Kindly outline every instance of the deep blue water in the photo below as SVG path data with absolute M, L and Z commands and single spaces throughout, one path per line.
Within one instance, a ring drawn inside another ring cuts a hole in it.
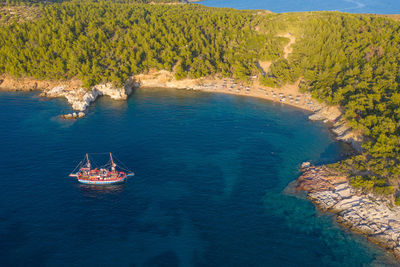
M 200 2 L 203 5 L 214 7 L 227 7 L 239 9 L 266 9 L 277 13 L 288 12 L 315 11 L 337 11 L 353 13 L 366 13 L 389 14 L 400 14 L 400 0 L 301 0 L 303 1 L 295 0 L 287 0 L 283 1 L 271 0 L 254 0 L 250 1 L 238 0 L 205 0 Z
M 333 141 L 325 124 L 307 121 L 308 112 L 252 98 L 174 90 L 138 90 L 125 102 L 115 102 L 102 97 L 89 109 L 87 118 L 75 121 L 58 120 L 57 115 L 70 109 L 63 99 L 44 100 L 35 93 L 0 93 L 0 100 L 0 254 L 0 265 L 7 266 L 355 266 L 390 263 L 392 259 L 381 250 L 336 225 L 330 216 L 319 214 L 310 202 L 303 198 L 285 193 L 286 186 L 297 177 L 299 164 L 306 159 L 318 163 L 332 162 L 341 158 L 345 146 Z M 136 176 L 121 185 L 102 187 L 80 185 L 67 175 L 87 152 L 98 152 L 111 151 L 136 172 Z

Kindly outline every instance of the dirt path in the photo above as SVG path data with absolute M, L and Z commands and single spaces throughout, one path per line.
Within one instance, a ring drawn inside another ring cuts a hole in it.
M 289 39 L 289 43 L 284 47 L 284 53 L 283 57 L 286 59 L 288 59 L 288 57 L 292 52 L 293 49 L 292 46 L 296 41 L 296 37 L 294 36 L 290 33 L 284 33 L 286 34 L 277 35 L 280 37 L 284 37 Z M 262 75 L 265 75 L 267 72 L 268 74 L 269 69 L 273 62 L 271 61 L 259 61 L 257 67 L 262 71 Z
M 292 53 L 293 49 L 291 46 L 296 42 L 296 37 L 294 36 L 290 33 L 285 33 L 287 34 L 280 35 L 278 36 L 288 38 L 290 40 L 288 44 L 284 47 L 284 53 L 283 57 L 286 59 L 288 59 L 288 56 Z

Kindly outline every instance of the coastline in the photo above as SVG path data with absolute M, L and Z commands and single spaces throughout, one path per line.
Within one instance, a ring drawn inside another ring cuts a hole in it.
M 59 81 L 53 81 L 41 80 L 30 78 L 16 78 L 11 76 L 5 75 L 0 76 L 0 91 L 31 91 L 36 90 L 41 92 L 39 96 L 50 98 L 62 97 L 66 99 L 72 107 L 75 112 L 68 114 L 61 114 L 60 117 L 64 119 L 76 119 L 85 117 L 84 112 L 90 104 L 94 102 L 98 97 L 103 95 L 108 96 L 117 101 L 125 101 L 135 88 L 141 88 L 145 89 L 156 88 L 165 88 L 183 90 L 193 90 L 232 95 L 253 97 L 287 105 L 309 111 L 313 113 L 309 117 L 310 120 L 320 120 L 325 123 L 330 122 L 332 125 L 331 129 L 337 140 L 346 142 L 352 146 L 359 154 L 362 150 L 361 145 L 364 139 L 361 134 L 354 132 L 342 116 L 342 112 L 338 106 L 328 106 L 323 103 L 319 103 L 313 99 L 309 93 L 304 93 L 300 92 L 299 87 L 300 80 L 293 84 L 287 84 L 279 88 L 273 88 L 260 85 L 256 77 L 254 78 L 251 85 L 229 78 L 209 77 L 197 79 L 188 79 L 176 80 L 172 72 L 163 70 L 159 71 L 153 70 L 145 74 L 141 74 L 130 77 L 123 87 L 115 87 L 110 83 L 100 84 L 96 85 L 89 89 L 84 89 L 80 80 Z
M 370 193 L 365 193 L 360 190 L 353 188 L 349 183 L 347 177 L 325 166 L 313 166 L 308 162 L 302 164 L 301 170 L 302 174 L 296 181 L 296 190 L 307 192 L 307 197 L 317 208 L 323 212 L 328 212 L 334 214 L 337 222 L 344 227 L 355 233 L 366 236 L 369 241 L 378 245 L 394 255 L 397 260 L 400 261 L 400 208 L 392 205 L 386 198 Z
M 255 80 L 251 86 L 242 82 L 237 82 L 233 79 L 229 78 L 224 78 L 210 77 L 198 79 L 190 79 L 176 80 L 171 72 L 165 71 L 154 71 L 147 74 L 142 74 L 134 76 L 133 77 L 137 82 L 140 88 L 165 88 L 189 90 L 194 90 L 242 96 L 255 97 L 272 101 L 311 111 L 315 111 L 321 109 L 324 105 L 314 101 L 309 93 L 300 93 L 298 86 L 300 81 L 298 81 L 294 84 L 287 84 L 279 88 L 274 88 L 262 86 Z
M 213 77 L 200 79 L 192 79 L 176 80 L 171 72 L 165 71 L 154 71 L 147 74 L 142 74 L 134 76 L 133 78 L 141 88 L 167 88 L 174 89 L 193 90 L 242 96 L 254 97 L 271 101 L 273 102 L 291 106 L 312 112 L 308 119 L 315 121 L 319 120 L 325 123 L 331 123 L 331 129 L 337 140 L 345 142 L 351 145 L 354 150 L 359 154 L 362 150 L 362 145 L 364 138 L 361 134 L 354 131 L 348 124 L 342 116 L 342 112 L 338 106 L 328 106 L 323 103 L 319 103 L 315 100 L 307 93 L 301 93 L 299 89 L 300 79 L 294 84 L 287 84 L 279 88 L 274 88 L 261 86 L 256 79 L 251 86 L 242 83 L 236 82 L 232 79 L 217 78 Z
M 171 72 L 165 71 L 152 71 L 147 74 L 142 74 L 131 77 L 123 88 L 114 87 L 110 84 L 101 84 L 91 87 L 98 89 L 102 86 L 106 86 L 109 90 L 110 97 L 113 91 L 124 90 L 125 95 L 128 96 L 133 88 L 168 88 L 203 91 L 261 98 L 310 111 L 316 111 L 321 109 L 325 105 L 318 103 L 312 99 L 310 94 L 306 93 L 300 93 L 298 88 L 299 80 L 294 84 L 287 84 L 280 88 L 271 88 L 259 85 L 255 80 L 251 86 L 241 82 L 237 82 L 232 79 L 211 77 L 196 79 L 190 79 L 176 80 Z M 83 100 L 85 94 L 91 90 L 83 90 L 82 84 L 79 80 L 61 81 L 55 81 L 41 80 L 30 78 L 18 78 L 4 75 L 0 77 L 0 91 L 40 91 L 42 96 L 51 98 L 54 97 L 65 97 L 72 106 L 73 110 L 84 111 L 90 103 L 84 106 L 73 104 Z M 121 100 L 127 99 L 125 97 L 114 97 L 114 99 Z
M 91 90 L 82 92 L 81 84 L 76 81 L 70 82 L 58 82 L 34 81 L 30 79 L 24 79 L 21 87 L 21 80 L 16 81 L 11 78 L 5 84 L 12 84 L 16 86 L 4 87 L 4 79 L 0 85 L 0 91 L 27 91 L 38 90 L 43 93 L 39 94 L 44 97 L 66 97 L 73 107 L 74 100 L 78 103 L 85 103 L 84 109 L 100 95 L 107 95 L 116 100 L 126 100 L 133 88 L 149 89 L 154 88 L 165 88 L 181 90 L 192 90 L 232 95 L 254 97 L 306 110 L 311 111 L 310 120 L 321 120 L 332 123 L 331 129 L 337 140 L 349 143 L 355 151 L 360 152 L 363 137 L 352 130 L 345 121 L 339 108 L 317 103 L 307 104 L 313 102 L 310 94 L 303 94 L 299 93 L 298 83 L 286 85 L 281 88 L 270 88 L 259 86 L 255 81 L 253 86 L 238 83 L 232 88 L 235 81 L 231 79 L 207 78 L 194 80 L 186 79 L 178 81 L 174 79 L 172 73 L 165 71 L 146 74 L 142 74 L 132 77 L 124 88 L 115 88 L 110 85 L 96 85 Z M 363 195 L 358 191 L 351 187 L 346 177 L 336 174 L 336 177 L 330 173 L 326 176 L 326 166 L 316 167 L 310 166 L 301 168 L 303 173 L 297 180 L 298 185 L 296 189 L 306 191 L 308 199 L 316 205 L 321 211 L 334 213 L 339 223 L 354 232 L 366 235 L 370 241 L 379 245 L 395 255 L 396 259 L 400 261 L 400 211 L 389 207 L 385 198 L 370 200 L 375 196 L 369 195 Z M 59 116 L 65 119 L 77 119 L 85 116 L 69 114 Z M 383 216 L 364 217 L 360 215 L 379 214 Z M 297 104 L 296 101 L 298 94 L 301 96 Z M 293 96 L 290 102 L 289 95 Z
M 4 74 L 0 74 L 0 91 L 24 92 L 35 91 L 43 98 L 65 98 L 74 112 L 66 114 L 58 114 L 59 121 L 80 119 L 91 113 L 87 108 L 101 96 L 107 96 L 116 101 L 126 101 L 131 93 L 137 88 L 144 90 L 153 90 L 157 88 L 176 90 L 198 91 L 216 94 L 221 94 L 250 97 L 270 101 L 277 104 L 286 105 L 311 112 L 309 119 L 314 121 L 319 120 L 326 124 L 335 139 L 349 144 L 353 149 L 349 154 L 355 154 L 364 155 L 362 145 L 369 137 L 363 136 L 361 131 L 354 131 L 344 117 L 344 111 L 338 106 L 329 106 L 312 98 L 311 94 L 300 91 L 302 77 L 292 84 L 286 84 L 279 88 L 263 86 L 259 82 L 259 76 L 248 77 L 248 82 L 243 82 L 230 78 L 223 78 L 217 75 L 198 79 L 188 79 L 176 80 L 174 72 L 163 70 L 159 71 L 151 70 L 149 72 L 129 77 L 124 85 L 116 86 L 111 83 L 100 83 L 86 89 L 80 80 L 73 79 L 64 81 L 50 80 L 40 80 L 28 77 L 20 78 L 12 77 Z M 296 191 L 304 191 L 307 198 L 320 212 L 333 214 L 329 218 L 334 217 L 338 224 L 356 234 L 366 237 L 369 242 L 376 244 L 395 256 L 396 260 L 400 263 L 400 206 L 394 206 L 394 199 L 398 192 L 390 198 L 371 192 L 366 192 L 354 187 L 353 178 L 336 171 L 328 165 L 314 166 L 308 162 L 304 162 L 300 169 L 301 175 L 290 184 L 296 184 Z M 276 35 L 288 39 L 289 43 L 283 47 L 283 53 L 281 57 L 288 60 L 292 50 L 292 45 L 296 43 L 296 38 L 289 32 Z M 162 3 L 150 2 L 149 5 L 181 5 L 200 2 L 203 0 L 183 0 L 182 2 Z M 273 61 L 258 62 L 256 64 L 262 75 L 266 75 Z M 388 17 L 393 20 L 400 20 L 400 15 L 375 15 L 377 17 Z M 30 20 L 35 18 L 25 18 L 19 14 L 24 20 Z M 370 45 L 373 54 L 376 48 Z M 315 80 L 324 78 L 320 76 L 316 76 Z M 361 26 L 360 34 L 365 32 Z M 297 34 L 299 40 L 304 37 Z M 257 14 L 265 12 L 256 10 Z M 390 52 L 390 47 L 384 51 Z M 345 248 L 353 254 L 351 249 Z M 259 30 L 257 24 L 255 31 Z

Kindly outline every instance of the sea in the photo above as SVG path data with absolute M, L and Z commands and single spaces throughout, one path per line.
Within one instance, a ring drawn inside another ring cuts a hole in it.
M 271 0 L 258 0 L 254 1 L 232 0 L 204 0 L 200 2 L 200 4 L 213 7 L 226 7 L 240 9 L 265 9 L 276 13 L 291 12 L 314 11 L 336 11 L 352 13 L 366 13 L 389 14 L 400 14 L 400 0 L 301 0 L 287 0 L 283 1 Z
M 1 92 L 0 98 L 0 266 L 345 266 L 388 266 L 396 264 L 395 260 L 382 249 L 367 242 L 366 238 L 356 235 L 337 225 L 332 215 L 319 213 L 302 193 L 295 193 L 292 182 L 299 176 L 299 167 L 304 160 L 319 164 L 335 162 L 345 157 L 349 152 L 348 146 L 335 140 L 325 123 L 308 121 L 309 112 L 299 109 L 255 98 L 185 90 L 148 88 L 136 90 L 127 101 L 114 101 L 106 97 L 99 98 L 87 111 L 87 116 L 78 120 L 61 120 L 58 115 L 72 111 L 65 99 L 48 99 L 40 97 L 38 92 Z M 88 152 L 93 162 L 99 165 L 108 161 L 106 152 L 112 152 L 117 160 L 136 173 L 121 185 L 103 186 L 82 185 L 68 175 Z

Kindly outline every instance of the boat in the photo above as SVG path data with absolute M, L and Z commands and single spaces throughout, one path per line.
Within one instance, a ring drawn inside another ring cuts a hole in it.
M 128 169 L 120 166 L 116 164 L 114 159 L 112 153 L 109 153 L 110 160 L 104 165 L 98 168 L 93 168 L 88 153 L 86 153 L 84 158 L 75 168 L 69 175 L 69 177 L 73 177 L 77 179 L 77 181 L 83 184 L 96 185 L 107 185 L 125 182 L 127 178 L 134 175 L 134 173 Z M 103 153 L 96 153 L 99 154 L 105 154 Z

